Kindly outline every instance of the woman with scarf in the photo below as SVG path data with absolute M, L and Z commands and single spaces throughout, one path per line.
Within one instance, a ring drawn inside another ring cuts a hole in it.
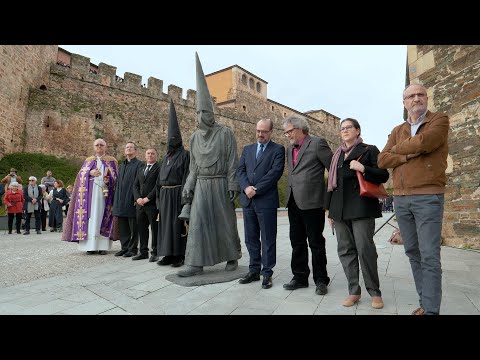
M 359 282 L 359 264 L 360 264 L 365 285 L 367 291 L 372 298 L 372 307 L 379 310 L 384 306 L 379 285 L 376 248 L 373 238 L 375 227 L 375 218 L 383 217 L 378 199 L 360 196 L 359 185 L 356 172 L 360 171 L 365 180 L 377 184 L 383 183 L 388 180 L 389 174 L 387 170 L 378 168 L 377 161 L 379 151 L 376 146 L 365 144 L 360 136 L 361 130 L 359 122 L 351 118 L 346 118 L 340 122 L 340 131 L 342 144 L 334 154 L 329 171 L 328 182 L 328 190 L 326 198 L 326 207 L 329 211 L 328 217 L 331 225 L 335 230 L 338 244 L 337 251 L 347 279 L 349 295 L 344 301 L 342 306 L 349 307 L 355 305 L 361 298 L 361 290 Z

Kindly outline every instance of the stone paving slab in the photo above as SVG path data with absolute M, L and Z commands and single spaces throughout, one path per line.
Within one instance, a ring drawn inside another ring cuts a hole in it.
M 308 288 L 288 292 L 282 286 L 293 278 L 290 268 L 291 247 L 288 235 L 288 217 L 278 216 L 277 262 L 273 276 L 273 288 L 265 290 L 261 288 L 261 281 L 243 285 L 236 279 L 221 283 L 186 287 L 175 284 L 167 280 L 167 276 L 175 275 L 180 268 L 162 267 L 147 260 L 133 261 L 129 258 L 112 256 L 119 248 L 119 242 L 114 242 L 112 249 L 107 256 L 93 255 L 88 256 L 78 250 L 78 244 L 62 242 L 58 233 L 45 233 L 29 236 L 0 234 L 0 243 L 4 249 L 0 254 L 0 314 L 36 314 L 169 315 L 211 315 L 215 314 L 248 315 L 390 315 L 394 314 L 407 315 L 418 306 L 418 298 L 413 281 L 409 262 L 401 245 L 391 245 L 387 241 L 393 229 L 386 226 L 374 237 L 377 246 L 380 281 L 385 307 L 379 310 L 371 308 L 371 299 L 366 291 L 361 275 L 362 299 L 355 305 L 347 309 L 340 304 L 347 295 L 347 282 L 336 252 L 336 240 L 327 229 L 325 233 L 328 263 L 327 267 L 331 281 L 328 295 L 317 296 L 311 274 Z M 480 252 L 442 247 L 443 281 L 442 314 L 480 314 Z M 244 244 L 243 221 L 240 217 L 237 223 L 242 244 L 242 256 L 238 265 L 248 271 L 248 252 Z M 385 220 L 377 219 L 377 228 Z

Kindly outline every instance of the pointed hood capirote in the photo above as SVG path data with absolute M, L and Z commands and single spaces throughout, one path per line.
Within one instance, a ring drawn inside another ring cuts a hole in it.
M 183 145 L 182 140 L 180 129 L 178 123 L 175 107 L 172 99 L 170 99 L 169 119 L 168 126 L 168 131 L 167 135 L 168 139 L 167 144 L 167 153 L 172 154 L 175 150 L 179 148 Z
M 197 113 L 200 111 L 204 111 L 203 116 L 200 116 L 199 121 L 199 126 L 201 129 L 204 125 L 208 128 L 213 126 L 215 122 L 214 116 L 214 112 L 212 99 L 210 94 L 208 88 L 202 67 L 200 60 L 196 52 L 196 107 Z

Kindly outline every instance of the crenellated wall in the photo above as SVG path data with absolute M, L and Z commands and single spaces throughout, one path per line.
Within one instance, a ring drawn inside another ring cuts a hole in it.
M 169 85 L 165 94 L 162 80 L 150 77 L 145 88 L 142 84 L 142 76 L 126 72 L 122 78 L 116 74 L 116 67 L 101 62 L 97 67 L 91 63 L 89 58 L 81 55 L 67 53 L 61 48 L 57 62 L 51 65 L 49 82 L 47 88 L 43 90 L 32 88 L 30 92 L 26 119 L 28 126 L 25 136 L 26 142 L 22 150 L 26 151 L 50 153 L 59 156 L 71 156 L 83 158 L 92 151 L 93 140 L 98 137 L 103 137 L 109 145 L 110 154 L 119 157 L 123 156 L 123 146 L 128 141 L 133 141 L 138 145 L 141 159 L 146 148 L 155 147 L 162 155 L 165 150 L 167 123 L 170 97 L 174 100 L 185 145 L 188 149 L 188 139 L 196 128 L 195 115 L 196 91 L 188 89 L 186 98 L 182 98 L 182 88 L 174 85 Z M 239 153 L 245 144 L 255 142 L 255 124 L 260 118 L 269 117 L 274 121 L 274 140 L 287 146 L 287 141 L 283 133 L 282 123 L 286 113 L 302 113 L 275 102 L 275 111 L 271 110 L 272 101 L 238 89 L 235 93 L 236 98 L 215 106 L 217 121 L 232 128 L 235 132 Z M 333 149 L 339 145 L 338 133 L 331 132 L 324 119 L 315 118 L 306 114 L 310 124 L 312 134 L 326 137 Z M 244 111 L 240 104 L 246 104 L 248 111 Z M 266 95 L 266 81 L 262 89 Z
M 429 110 L 445 112 L 450 116 L 449 148 L 448 165 L 447 171 L 448 177 L 445 198 L 445 210 L 443 228 L 443 243 L 451 246 L 480 249 L 480 67 L 480 46 L 454 45 L 410 45 L 408 49 L 408 59 L 410 82 L 419 83 L 427 87 L 429 99 Z
M 185 146 L 196 127 L 195 90 L 187 90 L 186 98 L 182 98 L 182 88 L 170 84 L 165 90 L 162 80 L 150 77 L 144 86 L 141 75 L 127 72 L 121 78 L 116 72 L 116 67 L 108 64 L 92 64 L 89 58 L 78 54 L 72 54 L 56 46 L 1 46 L 0 79 L 0 118 L 7 131 L 0 132 L 0 158 L 6 153 L 22 151 L 46 153 L 62 157 L 72 157 L 83 159 L 93 152 L 93 141 L 100 136 L 107 141 L 109 153 L 118 158 L 123 157 L 125 142 L 134 141 L 139 147 L 139 158 L 143 159 L 145 150 L 152 147 L 157 149 L 162 156 L 165 151 L 170 97 L 174 101 Z M 271 118 L 274 122 L 274 141 L 287 145 L 287 140 L 283 133 L 283 121 L 286 116 L 296 113 L 306 116 L 310 124 L 311 133 L 326 138 L 333 150 L 339 145 L 338 128 L 338 118 L 322 110 L 305 114 L 267 98 L 267 82 L 236 65 L 230 68 L 231 81 L 229 90 L 217 83 L 221 92 L 215 93 L 215 86 L 211 89 L 217 121 L 230 127 L 235 133 L 239 154 L 245 144 L 255 142 L 255 124 L 261 118 Z M 241 84 L 244 73 L 249 75 L 247 86 Z M 229 100 L 216 104 L 217 97 L 226 96 Z M 250 78 L 255 78 L 255 86 L 250 88 Z

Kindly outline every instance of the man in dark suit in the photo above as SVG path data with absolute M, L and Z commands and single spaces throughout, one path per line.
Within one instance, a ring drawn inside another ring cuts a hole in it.
M 152 250 L 149 262 L 155 262 L 158 260 L 157 251 L 157 239 L 158 227 L 156 223 L 156 219 L 159 211 L 156 207 L 156 183 L 160 167 L 157 162 L 157 153 L 155 149 L 148 149 L 146 152 L 146 164 L 140 167 L 137 173 L 133 190 L 136 207 L 136 212 L 138 231 L 140 239 L 140 254 L 131 258 L 134 260 L 147 259 L 148 255 L 149 225 L 152 230 Z
M 267 289 L 272 286 L 272 275 L 276 260 L 277 209 L 279 205 L 279 198 L 277 184 L 284 170 L 285 158 L 285 147 L 270 140 L 273 132 L 273 122 L 269 119 L 262 119 L 257 123 L 256 130 L 257 143 L 245 146 L 242 153 L 237 171 L 237 177 L 241 188 L 240 201 L 243 209 L 245 236 L 245 242 L 250 256 L 249 273 L 238 281 L 242 284 L 260 280 L 260 271 L 263 276 L 262 288 Z
M 325 169 L 329 167 L 333 154 L 325 139 L 309 135 L 309 125 L 305 118 L 294 114 L 284 120 L 285 134 L 291 143 L 287 150 L 288 172 L 288 184 L 286 200 L 290 225 L 290 237 L 292 249 L 291 269 L 294 277 L 289 283 L 284 285 L 284 289 L 291 290 L 307 287 L 310 270 L 308 263 L 308 245 L 310 248 L 312 257 L 313 279 L 316 285 L 316 294 L 325 295 L 328 291 L 327 287 L 330 281 L 326 267 L 327 263 L 324 237 L 323 232 L 325 221 L 325 209 L 324 205 L 325 189 Z
M 133 192 L 133 187 L 138 169 L 144 164 L 136 158 L 136 145 L 132 142 L 128 142 L 125 147 L 125 152 L 126 160 L 119 165 L 119 170 L 116 185 L 113 205 L 112 214 L 118 218 L 118 229 L 121 246 L 121 250 L 114 254 L 116 256 L 130 257 L 137 255 L 138 239 L 138 234 L 136 216 L 136 210 Z

